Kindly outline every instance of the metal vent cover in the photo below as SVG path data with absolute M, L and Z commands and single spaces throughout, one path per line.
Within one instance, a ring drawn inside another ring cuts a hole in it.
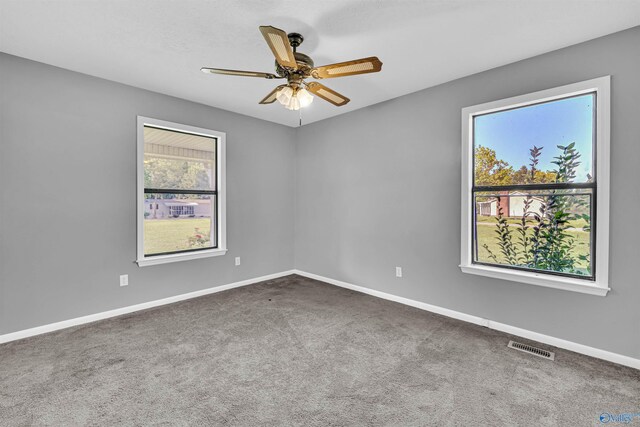
M 511 340 L 508 344 L 508 348 L 510 348 L 530 354 L 549 360 L 553 361 L 555 357 L 555 353 L 539 348 L 530 345 L 517 342 Z

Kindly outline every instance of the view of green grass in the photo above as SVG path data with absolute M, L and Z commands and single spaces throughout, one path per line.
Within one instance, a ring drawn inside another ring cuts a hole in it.
M 495 263 L 489 256 L 488 252 L 483 246 L 485 243 L 496 256 L 500 263 L 505 263 L 504 257 L 500 250 L 498 243 L 495 224 L 493 217 L 484 217 L 490 218 L 493 222 L 482 222 L 478 221 L 477 229 L 478 239 L 478 262 Z M 567 233 L 573 237 L 575 241 L 575 248 L 574 250 L 576 255 L 586 255 L 590 253 L 590 233 L 586 231 L 581 231 L 584 224 L 583 220 L 578 220 Z M 519 222 L 520 218 L 510 218 L 509 221 L 512 240 L 513 244 L 519 244 L 519 232 L 517 227 L 513 225 Z M 580 270 L 587 274 L 586 270 L 588 266 L 588 261 L 579 261 L 576 267 Z M 527 233 L 533 232 L 530 228 Z
M 197 233 L 207 237 L 210 232 L 211 222 L 211 218 L 178 218 L 174 219 L 146 219 L 144 222 L 144 248 L 145 254 L 153 254 L 191 249 L 189 237 L 193 238 Z

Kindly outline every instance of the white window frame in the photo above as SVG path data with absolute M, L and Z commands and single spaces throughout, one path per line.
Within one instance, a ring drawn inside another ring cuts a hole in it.
M 462 179 L 461 218 L 461 259 L 460 268 L 465 273 L 566 290 L 595 295 L 605 296 L 609 290 L 609 236 L 610 130 L 610 75 L 599 78 L 505 99 L 468 107 L 462 109 Z M 537 272 L 522 271 L 490 266 L 474 264 L 472 256 L 473 237 L 472 232 L 473 128 L 475 116 L 590 93 L 596 92 L 596 161 L 597 205 L 595 246 L 596 244 L 595 259 L 596 264 L 594 281 L 559 276 Z
M 224 255 L 227 251 L 226 228 L 226 133 L 167 121 L 141 116 L 137 116 L 137 262 L 140 267 L 179 261 L 183 261 Z M 151 126 L 172 131 L 182 132 L 207 137 L 212 137 L 217 139 L 216 147 L 217 201 L 217 248 L 208 249 L 191 252 L 145 256 L 144 251 L 144 126 Z

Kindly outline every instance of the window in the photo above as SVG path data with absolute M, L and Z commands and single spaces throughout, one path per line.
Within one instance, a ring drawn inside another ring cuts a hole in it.
M 462 109 L 462 213 L 461 266 L 462 272 L 605 296 L 608 289 L 609 146 L 609 76 L 557 88 Z
M 225 201 L 225 133 L 142 117 L 138 117 L 138 265 L 143 266 L 226 254 Z

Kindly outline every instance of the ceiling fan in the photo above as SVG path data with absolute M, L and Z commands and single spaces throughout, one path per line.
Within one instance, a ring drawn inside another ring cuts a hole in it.
M 271 104 L 277 100 L 289 110 L 298 110 L 309 105 L 313 101 L 313 97 L 309 92 L 338 107 L 348 104 L 350 99 L 331 89 L 317 82 L 305 82 L 307 78 L 321 79 L 332 78 L 377 72 L 381 71 L 382 62 L 375 56 L 350 61 L 315 67 L 314 62 L 309 56 L 297 51 L 297 47 L 304 41 L 303 36 L 297 33 L 286 34 L 283 30 L 270 26 L 259 26 L 260 30 L 275 57 L 276 74 L 268 73 L 202 67 L 201 71 L 206 73 L 275 79 L 286 79 L 287 83 L 278 86 L 258 103 L 263 104 Z

